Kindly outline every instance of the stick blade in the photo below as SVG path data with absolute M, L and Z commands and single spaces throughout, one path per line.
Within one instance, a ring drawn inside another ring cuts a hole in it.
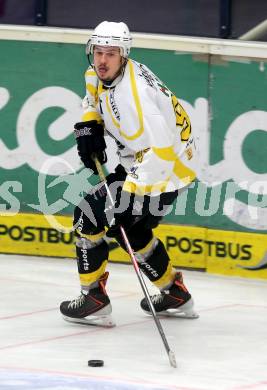
M 175 368 L 177 368 L 176 358 L 174 352 L 170 350 L 168 354 L 169 356 L 169 361 L 171 366 Z

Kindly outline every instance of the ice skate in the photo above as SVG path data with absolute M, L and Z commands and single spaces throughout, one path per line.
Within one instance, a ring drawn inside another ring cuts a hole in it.
M 60 310 L 65 320 L 71 322 L 80 323 L 88 325 L 93 325 L 107 327 L 113 327 L 116 325 L 111 316 L 112 308 L 109 298 L 105 290 L 105 286 L 108 275 L 107 271 L 99 280 L 99 287 L 92 289 L 90 289 L 88 295 L 81 292 L 80 296 L 75 299 L 71 301 L 66 301 L 62 302 L 60 306 Z
M 190 293 L 188 291 L 183 283 L 182 273 L 177 272 L 173 284 L 170 289 L 160 292 L 162 293 L 151 296 L 151 300 L 153 304 L 155 311 L 158 315 L 164 316 L 168 316 L 182 318 L 187 318 L 191 319 L 200 317 L 193 309 L 194 303 Z M 141 302 L 141 307 L 146 314 L 151 314 L 150 307 L 145 297 Z

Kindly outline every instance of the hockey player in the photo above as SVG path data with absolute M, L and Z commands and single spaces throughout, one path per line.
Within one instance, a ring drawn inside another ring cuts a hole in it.
M 116 142 L 120 162 L 115 171 L 107 176 L 107 182 L 116 201 L 114 206 L 108 205 L 108 198 L 103 183 L 98 184 L 94 189 L 74 211 L 74 222 L 77 234 L 76 248 L 78 268 L 81 285 L 81 295 L 74 300 L 62 302 L 60 309 L 65 319 L 69 321 L 110 326 L 115 325 L 110 315 L 112 309 L 109 297 L 105 290 L 108 274 L 105 270 L 108 260 L 109 248 L 104 236 L 113 237 L 125 249 L 124 243 L 120 234 L 120 224 L 124 227 L 141 269 L 154 285 L 160 289 L 159 293 L 151 297 L 157 314 L 181 315 L 187 317 L 196 317 L 191 296 L 183 282 L 182 274 L 173 268 L 163 243 L 153 235 L 153 231 L 168 208 L 178 196 L 179 191 L 189 185 L 195 178 L 195 173 L 191 166 L 194 155 L 194 145 L 189 117 L 175 96 L 146 66 L 129 58 L 132 39 L 126 24 L 104 21 L 97 26 L 87 44 L 86 51 L 89 61 L 93 58 L 93 63 L 85 72 L 86 88 L 86 96 L 83 102 L 84 114 L 81 122 L 75 124 L 74 131 L 77 143 L 78 153 L 84 165 L 97 174 L 97 169 L 91 156 L 95 154 L 102 165 L 107 161 L 105 136 L 111 136 Z M 141 307 L 146 313 L 151 314 L 145 297 L 141 302 Z M 94 219 L 91 218 L 84 205 L 93 211 Z

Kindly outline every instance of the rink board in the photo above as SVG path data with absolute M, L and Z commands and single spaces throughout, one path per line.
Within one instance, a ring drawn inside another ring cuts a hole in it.
M 210 273 L 239 276 L 253 278 L 267 279 L 267 248 L 266 235 L 262 234 L 217 230 L 199 227 L 161 224 L 154 232 L 164 243 L 174 266 L 205 270 Z M 75 258 L 74 244 L 75 240 L 74 234 L 71 230 L 72 218 L 68 216 L 49 216 L 21 213 L 13 216 L 7 214 L 0 216 L 0 253 L 22 254 L 57 257 Z M 114 262 L 129 262 L 128 256 L 115 242 L 110 241 L 110 260 Z

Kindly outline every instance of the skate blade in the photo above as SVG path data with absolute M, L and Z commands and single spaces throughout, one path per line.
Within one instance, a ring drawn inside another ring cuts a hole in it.
M 160 315 L 164 315 L 173 317 L 189 319 L 195 319 L 199 317 L 199 316 L 195 311 L 193 308 L 194 306 L 194 302 L 192 298 L 191 299 L 181 306 L 177 308 L 173 309 L 169 309 L 163 312 L 159 312 L 158 314 Z
M 194 319 L 199 318 L 199 314 L 195 312 L 193 308 L 194 304 L 192 297 L 191 299 L 181 306 L 180 307 L 166 310 L 165 311 L 157 312 L 155 313 L 159 316 L 165 316 L 179 318 L 190 319 Z M 151 312 L 144 311 L 146 313 L 151 315 Z
M 176 318 L 189 319 L 195 319 L 199 318 L 199 314 L 194 311 L 188 312 L 190 311 L 186 312 L 180 311 L 176 309 L 170 309 L 166 311 L 156 312 L 157 316 L 168 317 Z M 151 312 L 144 311 L 146 314 L 151 315 Z
M 194 319 L 199 318 L 199 314 L 192 310 L 193 311 L 189 311 L 185 312 L 180 310 L 174 309 L 168 309 L 170 310 L 159 312 L 156 314 L 160 316 L 165 316 L 179 318 L 190 319 Z
M 176 358 L 174 352 L 170 350 L 168 353 L 170 365 L 174 368 L 177 368 Z
M 116 324 L 113 319 L 110 315 L 105 315 L 107 316 L 90 316 L 83 318 L 73 318 L 65 316 L 63 316 L 63 319 L 68 322 L 77 323 L 85 325 L 94 326 L 98 326 L 108 328 L 114 327 L 117 325 Z

